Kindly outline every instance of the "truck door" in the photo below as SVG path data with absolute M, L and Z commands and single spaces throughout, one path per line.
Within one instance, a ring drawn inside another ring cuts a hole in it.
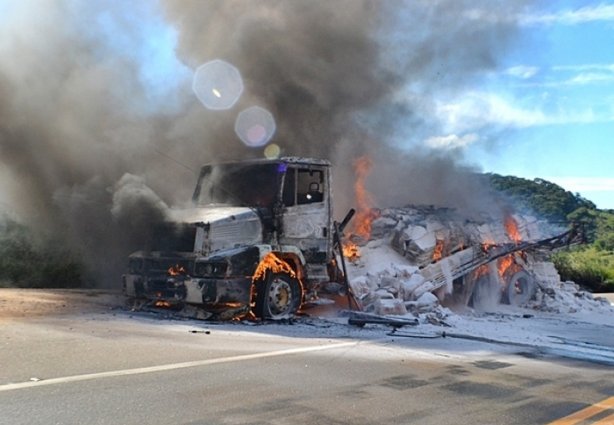
M 329 186 L 329 168 L 324 166 L 289 164 L 285 175 L 282 193 L 283 212 L 282 223 L 282 231 L 279 238 L 279 243 L 297 246 L 304 254 L 308 263 L 326 263 L 330 257 L 330 253 L 332 236 L 330 231 L 331 225 L 331 204 Z

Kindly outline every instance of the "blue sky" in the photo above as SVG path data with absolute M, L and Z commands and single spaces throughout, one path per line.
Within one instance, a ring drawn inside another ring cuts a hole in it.
M 438 99 L 437 112 L 446 132 L 427 141 L 430 145 L 444 149 L 457 149 L 463 151 L 468 162 L 477 165 L 485 171 L 530 178 L 540 177 L 554 182 L 593 201 L 600 208 L 614 208 L 614 3 L 582 1 L 550 1 L 547 9 L 534 10 L 517 18 L 521 29 L 521 40 L 505 58 L 501 68 L 484 76 L 478 83 L 451 99 Z

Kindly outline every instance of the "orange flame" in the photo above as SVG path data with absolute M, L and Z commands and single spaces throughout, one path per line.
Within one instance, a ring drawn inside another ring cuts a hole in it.
M 515 260 L 513 254 L 510 254 L 499 259 L 498 264 L 498 271 L 501 278 L 503 278 L 505 273 L 512 267 L 515 266 Z
M 433 254 L 433 258 L 432 256 L 433 261 L 439 261 L 443 256 L 444 244 L 444 240 L 440 239 L 437 239 L 436 242 L 435 248 Z
M 290 266 L 287 262 L 280 258 L 272 252 L 268 252 L 264 257 L 258 265 L 252 277 L 252 281 L 256 281 L 263 278 L 269 270 L 273 273 L 286 273 L 292 277 L 292 278 L 296 278 L 296 273 Z
M 184 267 L 179 265 L 180 264 L 176 264 L 172 266 L 167 270 L 167 274 L 170 276 L 176 276 L 183 275 L 187 274 L 187 273 Z
M 356 180 L 354 185 L 354 189 L 357 206 L 357 212 L 352 225 L 352 232 L 367 242 L 371 234 L 372 221 L 379 217 L 379 213 L 373 208 L 374 202 L 370 193 L 366 190 L 365 181 L 371 170 L 372 166 L 372 160 L 366 155 L 355 160 L 353 164 Z
M 522 239 L 516 220 L 511 215 L 505 216 L 504 225 L 505 229 L 508 236 L 514 243 L 518 244 Z
M 356 261 L 360 258 L 360 251 L 359 246 L 351 242 L 347 241 L 342 244 L 342 246 L 343 256 L 351 262 Z
M 489 239 L 484 241 L 483 241 L 481 245 L 483 251 L 487 253 L 488 251 L 496 245 L 494 241 Z
M 473 271 L 473 278 L 476 280 L 488 274 L 489 274 L 489 267 L 486 265 L 482 265 Z
M 154 304 L 155 307 L 168 308 L 172 307 L 171 306 L 171 305 L 168 301 L 162 300 L 157 300 Z

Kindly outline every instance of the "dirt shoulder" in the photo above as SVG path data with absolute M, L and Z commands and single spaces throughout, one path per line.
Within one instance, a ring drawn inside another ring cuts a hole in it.
M 614 305 L 614 293 L 602 293 L 600 294 L 594 294 L 595 297 L 598 297 L 605 298 L 610 301 L 611 304 Z
M 70 314 L 108 312 L 125 304 L 125 299 L 119 291 L 113 291 L 89 289 L 26 289 L 0 288 L 0 322 L 11 320 L 25 320 L 29 318 Z

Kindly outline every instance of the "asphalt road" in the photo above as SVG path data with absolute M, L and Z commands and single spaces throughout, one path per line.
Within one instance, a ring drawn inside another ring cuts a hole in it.
M 614 424 L 614 369 L 610 366 L 552 358 L 535 358 L 514 348 L 503 349 L 478 342 L 389 337 L 379 328 L 368 330 L 349 329 L 317 321 L 296 325 L 269 324 L 253 326 L 243 324 L 209 325 L 201 322 L 161 320 L 151 315 L 110 312 L 106 314 L 70 315 L 9 321 L 0 325 L 0 424 L 349 424 L 549 424 Z M 578 411 L 578 420 L 561 419 Z

